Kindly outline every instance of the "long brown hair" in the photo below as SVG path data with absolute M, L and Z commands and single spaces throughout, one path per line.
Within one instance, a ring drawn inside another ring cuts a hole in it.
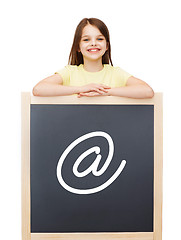
M 108 48 L 105 53 L 102 57 L 102 64 L 111 64 L 113 67 L 113 64 L 111 58 L 111 49 L 109 32 L 107 26 L 100 20 L 96 18 L 85 18 L 81 20 L 76 29 L 72 46 L 70 53 L 69 58 L 68 64 L 72 65 L 76 65 L 83 64 L 83 57 L 82 53 L 78 51 L 79 49 L 79 44 L 81 39 L 83 28 L 88 24 L 90 24 L 97 27 L 101 33 L 102 33 L 106 40 Z

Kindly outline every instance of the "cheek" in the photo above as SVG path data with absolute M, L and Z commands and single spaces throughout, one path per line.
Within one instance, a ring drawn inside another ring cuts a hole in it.
M 82 49 L 82 44 L 80 44 L 79 47 L 79 51 L 82 52 L 83 48 Z
M 82 43 L 79 45 L 81 50 L 84 50 L 86 48 L 86 44 L 84 43 Z
M 107 45 L 105 43 L 102 47 L 102 50 L 103 48 L 105 52 L 107 49 Z
M 106 49 L 107 47 L 107 43 L 105 41 L 103 44 L 102 42 L 102 47 Z

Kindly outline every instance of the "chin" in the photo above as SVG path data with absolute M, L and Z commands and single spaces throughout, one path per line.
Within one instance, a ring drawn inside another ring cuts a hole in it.
M 101 59 L 102 59 L 102 55 L 100 56 L 95 56 L 89 57 L 91 56 L 87 57 L 86 58 L 86 59 L 95 61 Z

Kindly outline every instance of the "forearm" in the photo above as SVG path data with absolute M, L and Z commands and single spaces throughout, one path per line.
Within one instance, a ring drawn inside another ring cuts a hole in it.
M 65 86 L 60 84 L 56 84 L 44 83 L 42 84 L 36 85 L 33 89 L 33 95 L 36 96 L 40 96 L 44 97 L 49 96 L 62 96 L 76 94 L 80 92 L 80 91 L 79 87 L 71 86 Z
M 141 85 L 134 85 L 122 87 L 112 88 L 108 90 L 108 95 L 112 96 L 116 96 L 132 98 L 151 98 L 155 95 L 154 94 L 153 90 L 149 87 L 145 85 L 139 84 Z

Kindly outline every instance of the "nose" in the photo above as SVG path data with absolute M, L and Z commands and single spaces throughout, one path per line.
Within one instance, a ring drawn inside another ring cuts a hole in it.
M 91 41 L 91 46 L 95 46 L 96 45 L 96 41 L 97 40 L 93 39 Z

